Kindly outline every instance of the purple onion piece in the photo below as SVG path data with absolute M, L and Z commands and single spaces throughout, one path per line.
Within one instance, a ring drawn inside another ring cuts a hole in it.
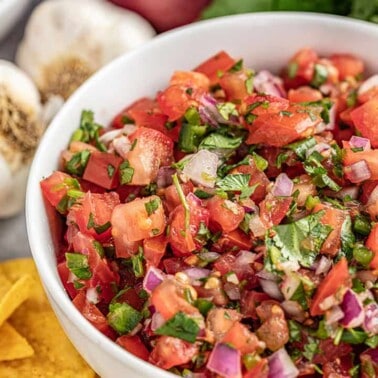
M 153 332 L 157 329 L 161 327 L 166 321 L 162 315 L 158 312 L 156 312 L 152 315 L 151 320 L 151 322 L 150 327 Z
M 364 93 L 369 91 L 371 89 L 378 86 L 378 74 L 374 75 L 365 80 L 361 85 L 358 90 L 358 94 L 360 95 Z
M 160 168 L 157 175 L 156 182 L 158 188 L 164 188 L 170 185 L 173 183 L 172 176 L 176 171 L 175 169 L 168 166 L 164 166 Z
M 262 290 L 272 298 L 281 301 L 284 299 L 281 291 L 277 282 L 269 280 L 262 279 L 260 278 L 259 280 Z
M 191 285 L 198 286 L 201 284 L 201 279 L 205 278 L 209 276 L 211 272 L 209 269 L 193 267 L 185 270 L 182 272 L 184 273 L 189 277 Z
M 371 303 L 366 306 L 364 310 L 365 314 L 365 316 L 362 327 L 367 333 L 371 335 L 375 335 L 378 334 L 378 307 L 377 303 Z
M 356 162 L 351 165 L 345 167 L 344 170 L 345 176 L 353 183 L 360 183 L 367 180 L 371 178 L 371 172 L 367 163 L 366 160 L 361 160 Z
M 371 143 L 369 139 L 353 135 L 350 139 L 349 142 L 351 148 L 363 148 L 363 150 L 370 150 L 371 148 Z
M 328 325 L 333 325 L 340 321 L 340 320 L 344 318 L 345 315 L 340 306 L 335 305 L 327 312 L 326 323 Z
M 295 366 L 287 352 L 283 347 L 270 356 L 268 359 L 269 365 L 269 373 L 268 378 L 294 378 L 298 376 L 299 372 Z
M 203 206 L 202 200 L 193 193 L 191 191 L 186 197 L 186 199 L 190 202 L 196 203 L 194 204 L 198 206 Z
M 149 293 L 151 293 L 164 279 L 164 274 L 161 270 L 154 267 L 150 267 L 147 271 L 145 278 L 144 276 L 143 284 L 143 288 Z
M 340 307 L 344 314 L 344 317 L 339 322 L 346 328 L 352 328 L 360 326 L 364 321 L 365 314 L 364 313 L 362 304 L 356 293 L 349 289 L 348 288 L 343 297 Z
M 286 98 L 286 93 L 284 89 L 282 80 L 280 78 L 273 75 L 267 70 L 262 70 L 255 76 L 253 82 L 254 86 L 254 90 L 259 93 L 263 93 L 274 96 Z
M 224 377 L 231 378 L 241 378 L 241 356 L 239 350 L 233 348 L 226 344 L 221 343 L 217 343 L 211 353 L 209 359 L 207 363 L 207 368 L 211 371 Z
M 255 260 L 257 255 L 256 254 L 246 250 L 241 250 L 236 256 L 235 264 L 241 266 L 242 266 L 253 263 Z
M 228 282 L 223 285 L 224 290 L 231 301 L 232 300 L 240 300 L 241 297 L 240 292 L 239 286 Z
M 337 109 L 337 107 L 335 103 L 334 103 L 330 109 L 329 112 L 329 121 L 327 125 L 326 123 L 325 130 L 334 130 L 336 121 Z
M 275 196 L 291 196 L 293 190 L 294 184 L 292 180 L 284 173 L 280 173 L 277 177 L 274 185 L 272 190 L 272 194 Z
M 315 274 L 317 275 L 324 274 L 328 272 L 332 266 L 332 260 L 323 255 L 320 259 L 316 268 Z

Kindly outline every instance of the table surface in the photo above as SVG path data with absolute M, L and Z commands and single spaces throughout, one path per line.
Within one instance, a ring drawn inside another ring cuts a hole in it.
M 11 218 L 0 220 L 0 260 L 19 257 L 30 256 L 30 250 L 27 237 L 24 210 L 19 214 Z M 22 37 L 25 24 L 32 9 L 32 8 L 42 0 L 32 0 L 30 6 L 21 20 L 9 33 L 3 40 L 0 40 L 0 59 L 13 60 L 18 43 Z

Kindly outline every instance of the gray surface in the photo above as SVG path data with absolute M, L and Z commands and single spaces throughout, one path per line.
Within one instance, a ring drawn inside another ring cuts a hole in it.
M 18 257 L 28 256 L 30 255 L 30 251 L 27 239 L 24 212 L 14 217 L 0 221 L 0 260 Z M 22 36 L 25 23 L 31 10 L 31 6 L 23 18 L 0 43 L 0 58 L 2 59 L 13 60 L 18 42 L 19 42 Z M 35 5 L 41 1 L 39 0 L 33 0 L 31 4 Z

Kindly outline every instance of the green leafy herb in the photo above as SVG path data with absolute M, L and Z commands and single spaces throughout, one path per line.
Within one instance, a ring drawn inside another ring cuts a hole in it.
M 242 221 L 239 225 L 239 227 L 244 233 L 248 234 L 250 230 L 249 227 L 250 220 L 252 219 L 252 215 L 249 213 L 245 213 L 245 215 Z
M 115 167 L 113 165 L 109 164 L 108 163 L 107 168 L 108 177 L 111 178 L 114 176 L 115 171 Z
M 133 151 L 135 148 L 137 144 L 138 140 L 137 138 L 135 139 L 134 139 L 131 145 L 130 150 L 131 151 Z
M 129 117 L 125 114 L 123 114 L 121 120 L 122 124 L 126 125 L 127 124 L 133 124 L 136 122 L 133 119 Z
M 102 245 L 99 241 L 95 240 L 93 240 L 92 244 L 94 248 L 100 257 L 103 258 L 105 255 L 105 251 Z
M 269 259 L 266 263 L 268 269 L 272 270 L 272 266 L 279 270 L 282 263 L 288 262 L 296 264 L 297 263 L 304 267 L 310 267 L 314 262 L 316 257 L 320 250 L 321 246 L 332 230 L 332 227 L 320 223 L 320 219 L 324 215 L 324 211 L 320 211 L 289 224 L 284 224 L 272 227 L 275 236 L 266 235 L 266 244 L 268 247 L 268 255 Z
M 175 337 L 186 341 L 191 343 L 195 342 L 200 329 L 197 323 L 191 318 L 182 312 L 178 312 L 174 317 L 170 319 L 164 324 L 160 328 L 156 329 L 155 333 L 159 335 L 165 335 Z
M 207 126 L 197 125 L 195 124 L 183 123 L 181 127 L 178 144 L 180 150 L 187 153 L 196 152 L 201 142 L 207 131 Z
M 90 155 L 90 151 L 88 150 L 84 150 L 74 154 L 71 158 L 66 164 L 65 168 L 68 173 L 73 174 L 78 176 L 82 176 L 83 174 L 89 159 Z
M 240 71 L 243 67 L 243 59 L 241 59 L 237 61 L 229 70 L 229 72 L 236 72 Z
M 225 120 L 229 120 L 232 115 L 234 116 L 238 116 L 238 113 L 236 109 L 236 105 L 234 103 L 230 102 L 227 102 L 223 103 L 218 103 L 216 106 L 220 114 Z
M 196 189 L 194 192 L 194 193 L 198 198 L 203 199 L 208 199 L 213 197 L 214 195 L 214 194 L 207 192 L 201 189 Z
M 351 90 L 348 95 L 346 101 L 348 107 L 351 108 L 355 106 L 357 102 L 357 96 L 358 98 L 357 90 Z
M 240 146 L 243 141 L 243 137 L 232 137 L 226 136 L 222 134 L 214 132 L 205 137 L 201 142 L 199 146 L 199 149 L 215 150 L 220 151 L 226 150 L 227 155 L 227 150 L 232 152 Z
M 293 320 L 289 320 L 288 323 L 289 328 L 290 340 L 292 342 L 301 340 L 301 325 L 295 321 Z
M 251 176 L 250 174 L 229 174 L 222 179 L 218 181 L 217 180 L 216 186 L 221 189 L 225 191 L 241 191 L 249 187 L 249 183 Z
M 109 306 L 109 312 L 107 316 L 108 321 L 110 326 L 120 334 L 126 334 L 131 332 L 138 324 L 141 321 L 142 317 L 141 313 L 126 303 L 111 303 Z
M 261 156 L 254 152 L 252 152 L 252 157 L 256 166 L 259 169 L 257 170 L 263 171 L 267 169 L 268 165 L 268 161 Z
M 69 252 L 65 253 L 66 260 L 66 264 L 68 268 L 76 277 L 80 279 L 87 280 L 91 278 L 92 277 L 92 273 L 89 267 L 88 258 L 87 256 L 79 253 L 72 253 Z
M 298 63 L 294 62 L 290 62 L 288 65 L 287 70 L 288 77 L 291 79 L 295 78 L 296 75 L 298 70 Z
M 245 87 L 248 94 L 252 94 L 253 92 L 253 84 L 254 76 L 252 72 L 247 78 L 245 81 Z
M 73 285 L 76 290 L 79 290 L 85 286 L 86 285 L 77 280 L 74 280 Z
M 132 256 L 131 259 L 133 270 L 135 277 L 139 278 L 144 276 L 144 270 L 143 263 L 144 259 L 143 248 L 140 248 L 139 252 L 137 254 Z
M 341 232 L 341 248 L 342 252 L 346 257 L 349 261 L 351 259 L 352 255 L 353 248 L 355 243 L 355 237 L 352 231 L 352 225 L 351 216 L 347 215 L 342 225 Z
M 304 346 L 303 356 L 307 359 L 307 360 L 312 361 L 313 357 L 319 352 L 319 341 L 310 337 L 309 336 L 308 341 Z
M 290 117 L 294 114 L 292 112 L 283 110 L 284 111 L 281 111 L 278 113 L 282 116 Z
M 328 76 L 328 72 L 327 67 L 324 66 L 320 64 L 315 64 L 314 69 L 314 75 L 312 79 L 311 84 L 313 87 L 318 88 L 327 81 Z
M 367 337 L 367 335 L 364 331 L 360 330 L 352 329 L 347 329 L 342 333 L 341 340 L 341 341 L 350 344 L 360 344 L 364 343 Z
M 365 344 L 369 346 L 371 348 L 376 348 L 378 345 L 378 335 L 375 335 L 370 337 L 365 340 Z
M 298 141 L 290 144 L 285 147 L 295 152 L 295 153 L 302 161 L 306 159 L 306 152 L 311 148 L 315 146 L 317 142 L 316 141 L 314 137 L 309 137 L 309 138 Z
M 158 209 L 161 202 L 160 198 L 155 198 L 145 203 L 145 208 L 148 215 L 150 216 L 155 213 L 156 210 Z
M 283 164 L 287 161 L 289 157 L 287 153 L 281 153 L 277 156 L 276 161 L 276 165 L 278 169 L 281 169 Z
M 131 167 L 129 162 L 130 161 L 126 160 L 120 165 L 119 169 L 120 175 L 120 181 L 121 185 L 129 184 L 132 180 L 134 173 L 134 168 Z

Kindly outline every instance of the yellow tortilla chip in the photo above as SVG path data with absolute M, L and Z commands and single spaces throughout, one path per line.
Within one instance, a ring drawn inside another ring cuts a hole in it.
M 0 361 L 6 361 L 26 358 L 31 357 L 34 353 L 33 349 L 24 337 L 21 336 L 9 323 L 5 322 L 0 328 Z
M 35 282 L 30 275 L 25 275 L 21 277 L 13 284 L 8 289 L 0 298 L 0 327 L 8 318 L 19 306 L 22 303 L 28 298 L 34 283 Z
M 21 259 L 0 263 L 0 272 L 6 275 L 9 280 L 13 282 L 18 280 L 25 272 L 34 278 L 34 282 L 30 296 L 13 314 L 9 320 L 10 324 L 29 342 L 35 352 L 33 356 L 22 360 L 6 361 L 0 362 L 0 378 L 4 377 L 21 378 L 69 378 L 73 377 L 78 378 L 92 378 L 96 376 L 95 373 L 80 356 L 64 333 L 49 304 L 42 287 L 34 263 L 31 259 Z

